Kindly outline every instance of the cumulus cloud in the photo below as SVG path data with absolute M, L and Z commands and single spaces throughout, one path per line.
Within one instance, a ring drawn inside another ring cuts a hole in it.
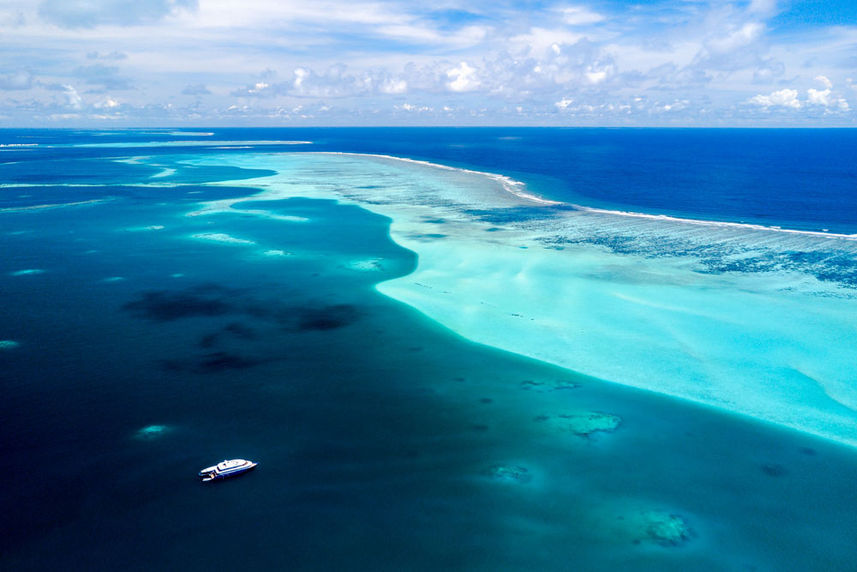
M 238 97 L 270 98 L 279 97 L 322 98 L 341 98 L 383 94 L 392 95 L 407 93 L 410 85 L 407 78 L 384 70 L 351 71 L 347 65 L 339 63 L 329 66 L 323 71 L 319 72 L 308 66 L 294 67 L 291 80 L 275 82 L 276 73 L 270 70 L 263 73 L 260 80 L 232 92 L 231 95 Z
M 857 119 L 846 100 L 854 84 L 839 75 L 850 61 L 843 56 L 854 43 L 853 32 L 800 21 L 786 32 L 776 15 L 792 9 L 789 0 L 670 0 L 632 3 L 573 0 L 461 4 L 457 1 L 423 5 L 396 0 L 243 0 L 239 3 L 221 0 L 0 0 L 4 47 L 13 66 L 0 70 L 0 92 L 7 104 L 2 113 L 37 119 L 49 112 L 116 115 L 119 110 L 128 118 L 191 118 L 199 122 L 228 118 L 343 118 L 346 123 L 417 118 L 451 121 L 480 117 L 480 122 L 515 120 L 542 123 L 587 117 L 596 120 L 629 117 L 650 125 L 699 118 L 699 124 L 747 124 L 805 120 L 822 124 L 853 125 Z M 281 68 L 282 72 L 248 75 L 247 69 Z M 26 99 L 11 90 L 28 91 Z
M 555 106 L 559 109 L 566 109 L 570 107 L 574 102 L 575 101 L 571 98 L 564 98 L 559 101 L 555 102 Z
M 826 76 L 820 75 L 814 78 L 826 88 L 821 91 L 810 87 L 807 91 L 807 103 L 811 105 L 824 107 L 831 111 L 835 110 L 844 111 L 848 111 L 850 107 L 847 100 L 833 93 L 833 84 Z
M 480 83 L 476 69 L 472 67 L 466 62 L 462 61 L 459 65 L 445 72 L 449 80 L 446 85 L 450 91 L 457 92 L 463 92 L 472 91 L 480 87 Z
M 405 103 L 400 105 L 394 106 L 394 108 L 409 112 L 415 112 L 422 113 L 434 111 L 432 107 L 423 105 L 416 105 L 408 103 Z
M 236 97 L 273 97 L 278 95 L 278 88 L 275 86 L 264 81 L 259 81 L 248 86 L 233 91 L 231 94 Z
M 104 110 L 114 110 L 122 105 L 118 101 L 110 97 L 107 97 L 94 103 L 93 106 L 95 109 Z
M 83 108 L 82 102 L 82 98 L 74 87 L 70 85 L 66 84 L 61 86 L 66 97 L 68 106 L 75 110 L 79 110 Z
M 38 7 L 39 16 L 47 22 L 66 28 L 91 28 L 104 25 L 130 26 L 155 22 L 183 10 L 197 10 L 199 0 L 139 0 L 130 2 L 126 0 L 42 0 Z
M 587 81 L 591 84 L 598 84 L 604 82 L 613 72 L 613 68 L 612 64 L 599 61 L 597 61 L 587 65 L 584 74 Z
M 525 56 L 530 56 L 538 58 L 556 56 L 561 55 L 562 46 L 574 45 L 585 37 L 581 34 L 564 29 L 533 27 L 526 33 L 513 36 L 508 41 L 512 50 L 516 53 Z
M 798 91 L 793 89 L 783 89 L 767 95 L 757 95 L 748 100 L 752 103 L 766 108 L 775 107 L 780 107 L 794 109 L 799 109 L 803 106 L 798 98 Z
M 292 81 L 279 86 L 280 92 L 294 96 L 303 97 L 337 98 L 371 93 L 377 85 L 372 76 L 367 73 L 351 73 L 345 64 L 336 64 L 328 67 L 324 72 L 318 73 L 309 67 L 299 67 L 293 71 L 294 76 Z
M 808 99 L 808 103 L 815 105 L 829 106 L 831 103 L 830 95 L 832 91 L 830 89 L 818 90 L 811 88 L 807 90 Z
M 381 83 L 379 90 L 381 93 L 390 94 L 402 94 L 408 92 L 408 83 L 404 79 L 386 78 Z

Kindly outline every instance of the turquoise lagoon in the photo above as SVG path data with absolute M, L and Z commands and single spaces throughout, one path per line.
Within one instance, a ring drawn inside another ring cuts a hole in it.
M 278 142 L 313 138 L 250 131 L 243 140 L 218 133 L 208 146 L 126 132 L 114 144 L 92 134 L 17 155 L 0 166 L 3 187 L 2 344 L 5 431 L 2 509 L 19 517 L 4 523 L 0 562 L 14 568 L 218 568 L 542 570 L 718 570 L 849 569 L 857 565 L 855 511 L 855 291 L 851 273 L 857 242 L 840 220 L 837 232 L 688 217 L 565 200 L 541 179 L 494 169 L 402 153 L 313 151 L 311 144 L 270 149 Z M 257 472 L 210 488 L 195 481 L 195 471 L 222 458 L 243 456 L 261 462 Z

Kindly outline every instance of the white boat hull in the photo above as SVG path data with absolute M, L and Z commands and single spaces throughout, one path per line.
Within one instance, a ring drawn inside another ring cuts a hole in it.
M 255 468 L 258 464 L 254 462 L 242 459 L 235 459 L 231 460 L 225 460 L 218 464 L 201 470 L 197 475 L 205 482 L 232 477 L 240 475 Z

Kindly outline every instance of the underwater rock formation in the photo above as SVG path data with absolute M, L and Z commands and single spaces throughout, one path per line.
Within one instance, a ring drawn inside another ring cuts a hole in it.
M 158 438 L 171 430 L 167 425 L 149 425 L 138 430 L 134 435 L 135 438 L 141 440 L 150 440 Z
M 692 538 L 693 532 L 686 521 L 680 515 L 659 511 L 647 511 L 642 513 L 641 518 L 643 526 L 642 534 L 639 540 L 653 542 L 662 546 L 678 546 L 684 544 Z
M 545 423 L 553 429 L 563 432 L 570 432 L 578 436 L 587 437 L 598 431 L 611 432 L 616 430 L 622 421 L 619 416 L 607 413 L 594 411 L 582 411 L 555 415 L 541 415 L 535 418 L 535 421 Z
M 532 478 L 527 468 L 517 465 L 494 465 L 488 469 L 487 474 L 496 480 L 504 482 L 523 484 L 530 482 Z

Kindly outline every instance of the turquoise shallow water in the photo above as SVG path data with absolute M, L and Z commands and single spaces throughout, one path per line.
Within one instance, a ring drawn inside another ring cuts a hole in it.
M 511 338 L 524 355 L 540 335 L 543 352 L 558 347 L 542 328 L 586 328 L 591 335 L 563 338 L 572 347 L 589 340 L 594 362 L 654 369 L 671 351 L 685 368 L 709 374 L 724 355 L 737 355 L 732 333 L 776 310 L 796 318 L 749 329 L 754 343 L 766 339 L 787 353 L 756 347 L 742 368 L 784 368 L 794 354 L 815 363 L 800 334 L 832 324 L 842 329 L 826 341 L 834 359 L 847 357 L 851 323 L 839 310 L 853 304 L 843 280 L 818 280 L 815 267 L 795 265 L 780 274 L 718 271 L 714 264 L 751 257 L 775 261 L 781 252 L 831 252 L 808 236 L 757 235 L 746 229 L 674 228 L 669 221 L 625 220 L 598 213 L 542 212 L 484 176 L 383 159 L 322 155 L 146 155 L 121 151 L 125 163 L 89 158 L 87 205 L 43 209 L 0 212 L 2 311 L 3 371 L 2 510 L 17 517 L 4 521 L 0 558 L 10 568 L 165 568 L 430 569 L 728 570 L 853 569 L 855 450 L 775 421 L 734 412 L 741 396 L 766 394 L 753 385 L 731 402 L 692 403 L 663 391 L 671 370 L 664 368 L 660 387 L 637 389 L 627 380 L 586 375 L 467 340 L 494 333 L 493 346 Z M 221 458 L 242 456 L 261 462 L 255 473 L 208 488 L 196 481 L 195 471 Z M 620 309 L 595 303 L 600 297 L 632 303 L 644 325 L 671 306 L 679 317 L 658 321 L 666 353 Z M 806 400 L 808 383 L 793 396 L 832 431 L 825 399 Z M 680 256 L 651 256 L 658 234 L 686 245 Z M 42 163 L 1 176 L 38 185 Z M 724 328 L 690 342 L 695 319 Z M 637 354 L 614 322 L 620 318 L 645 350 Z M 53 171 L 48 205 L 69 190 Z M 94 174 L 101 166 L 121 173 L 101 185 Z M 737 303 L 748 319 L 723 320 Z M 610 237 L 622 234 L 623 249 L 604 247 Z M 571 307 L 572 288 L 586 296 Z

